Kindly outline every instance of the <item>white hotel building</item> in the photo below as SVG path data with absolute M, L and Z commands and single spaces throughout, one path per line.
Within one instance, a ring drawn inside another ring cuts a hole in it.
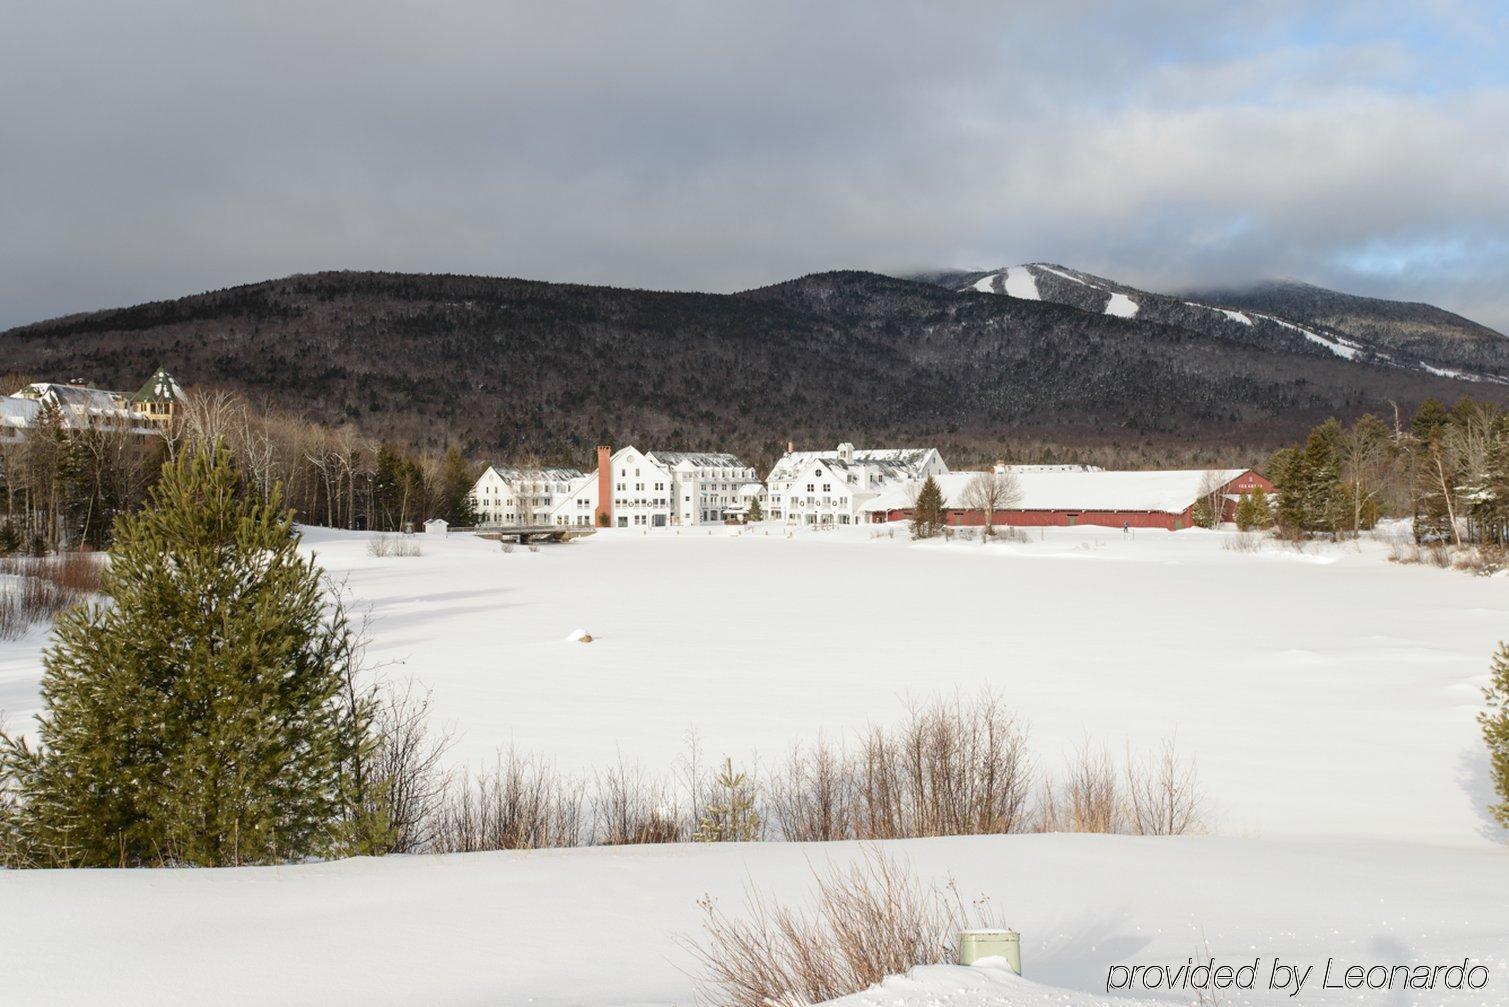
M 472 496 L 481 524 L 494 526 L 511 524 L 631 527 L 660 527 L 720 522 L 745 511 L 759 484 L 755 471 L 732 454 L 692 452 L 642 452 L 630 445 L 615 452 L 599 447 L 599 467 L 589 474 L 572 469 L 522 469 L 491 465 L 473 488 Z
M 795 452 L 789 444 L 787 453 L 774 465 L 767 480 L 767 517 L 791 525 L 833 526 L 862 523 L 866 518 L 864 505 L 887 487 L 919 481 L 948 472 L 947 466 L 935 448 L 858 449 L 846 442 L 831 452 Z

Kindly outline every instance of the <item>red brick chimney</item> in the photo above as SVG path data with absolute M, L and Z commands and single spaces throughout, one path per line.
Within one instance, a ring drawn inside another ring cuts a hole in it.
M 613 490 L 611 463 L 612 450 L 610 445 L 598 445 L 597 453 L 598 500 L 594 517 L 595 524 L 599 527 L 608 527 L 612 525 L 613 514 L 612 510 Z

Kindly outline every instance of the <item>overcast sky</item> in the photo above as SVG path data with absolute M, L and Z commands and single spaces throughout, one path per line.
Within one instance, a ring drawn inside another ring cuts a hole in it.
M 0 7 L 0 326 L 330 267 L 462 272 L 675 289 L 736 290 L 828 268 L 978 268 L 1049 259 L 1162 290 L 1283 275 L 1361 293 L 1432 301 L 1509 332 L 1509 6 L 1501 2 L 988 3 L 626 2 L 175 0 L 9 0 Z

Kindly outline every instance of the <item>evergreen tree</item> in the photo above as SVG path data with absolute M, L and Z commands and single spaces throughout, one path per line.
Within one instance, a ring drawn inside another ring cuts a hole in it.
M 1338 453 L 1341 425 L 1333 418 L 1312 430 L 1303 449 L 1301 463 L 1300 491 L 1303 498 L 1303 517 L 1302 528 L 1307 531 L 1336 531 L 1340 527 L 1346 497 L 1345 490 L 1340 481 L 1340 463 Z
M 1191 518 L 1195 526 L 1210 529 L 1215 528 L 1218 522 L 1214 509 L 1208 497 L 1202 496 L 1196 501 L 1191 510 Z
M 760 501 L 757 497 L 752 497 L 747 516 L 747 522 L 758 522 L 764 520 L 763 510 Z
M 435 499 L 431 516 L 441 517 L 453 526 L 469 526 L 477 523 L 470 491 L 477 480 L 470 467 L 457 448 L 452 447 L 446 454 L 440 465 L 440 472 L 435 489 Z
M 1484 691 L 1489 710 L 1479 713 L 1484 739 L 1489 751 L 1490 775 L 1498 801 L 1490 809 L 1496 820 L 1505 828 L 1509 828 L 1509 647 L 1501 642 L 1493 658 L 1490 685 Z
M 1274 525 L 1273 505 L 1267 493 L 1262 487 L 1258 486 L 1252 491 L 1251 498 L 1253 527 L 1259 529 L 1268 529 Z
M 944 522 L 943 503 L 940 487 L 930 475 L 925 481 L 918 493 L 913 509 L 912 522 L 912 537 L 916 539 L 935 537 L 941 531 Z
M 1235 510 L 1234 518 L 1239 530 L 1244 532 L 1249 531 L 1257 526 L 1252 495 L 1248 492 L 1243 492 L 1239 497 Z
M 724 766 L 716 781 L 721 798 L 707 806 L 693 838 L 698 842 L 746 842 L 759 839 L 761 820 L 755 809 L 755 793 L 744 772 L 734 772 L 730 759 L 726 758 Z
M 1278 494 L 1277 505 L 1275 509 L 1275 522 L 1282 535 L 1292 537 L 1301 534 L 1305 521 L 1305 491 L 1306 483 L 1302 456 L 1298 449 L 1289 446 L 1274 453 L 1267 468 Z
M 276 491 L 265 501 L 239 495 L 236 475 L 224 453 L 188 452 L 166 465 L 144 511 L 120 520 L 103 584 L 112 603 L 73 609 L 58 619 L 54 642 L 44 656 L 44 713 L 38 717 L 39 748 L 1 737 L 0 766 L 19 799 L 9 818 L 33 861 L 61 866 L 264 863 L 339 852 L 348 836 L 348 785 L 341 772 L 367 745 L 364 703 L 342 688 L 351 678 L 356 642 L 340 609 L 327 616 L 319 567 L 297 553 L 298 538 Z

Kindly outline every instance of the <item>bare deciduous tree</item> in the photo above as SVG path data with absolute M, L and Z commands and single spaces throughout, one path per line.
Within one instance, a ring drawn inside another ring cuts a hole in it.
M 967 509 L 980 511 L 983 516 L 984 536 L 994 536 L 994 515 L 999 511 L 1008 509 L 1020 503 L 1022 495 L 1019 479 L 1011 468 L 999 463 L 993 470 L 981 472 L 972 478 L 964 489 L 963 502 Z

